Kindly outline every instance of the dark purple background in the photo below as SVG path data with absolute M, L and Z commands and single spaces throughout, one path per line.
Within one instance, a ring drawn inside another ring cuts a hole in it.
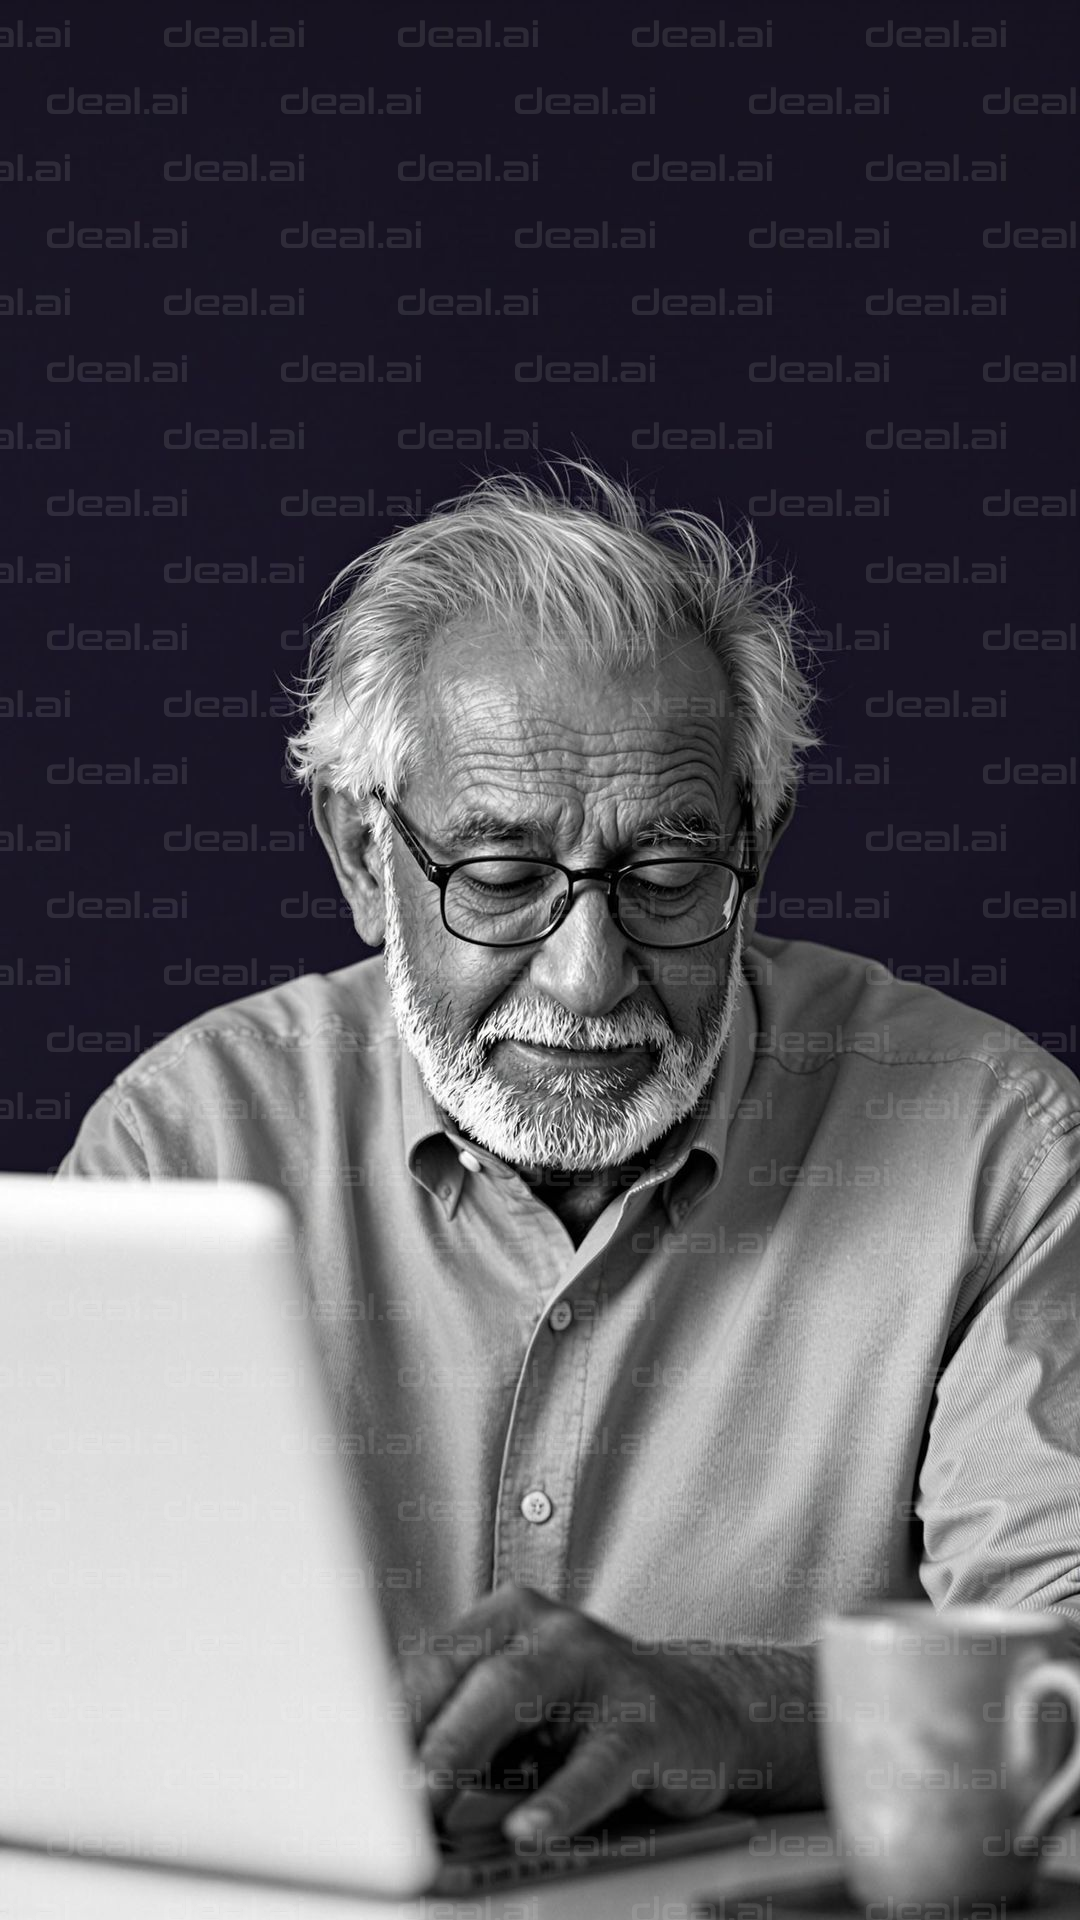
M 1069 363 L 1075 288 L 1076 29 L 1071 7 L 810 7 L 780 0 L 767 9 L 670 11 L 658 46 L 652 10 L 455 9 L 258 12 L 254 46 L 165 44 L 225 22 L 158 10 L 71 20 L 68 47 L 27 44 L 65 19 L 25 19 L 0 52 L 6 242 L 0 324 L 12 373 L 4 416 L 4 792 L 6 1033 L 0 1103 L 0 1166 L 55 1166 L 92 1097 L 135 1055 L 202 1008 L 361 956 L 301 795 L 282 780 L 281 687 L 302 665 L 301 632 L 331 576 L 417 504 L 422 512 L 491 465 L 535 465 L 506 429 L 534 430 L 540 452 L 581 450 L 669 504 L 754 518 L 765 549 L 794 575 L 820 629 L 823 751 L 769 877 L 767 929 L 872 954 L 1029 1031 L 1076 1064 L 1076 380 L 994 378 L 1007 363 Z M 526 317 L 412 314 L 420 290 L 537 297 Z M 544 229 L 652 229 L 650 246 L 519 245 Z M 253 423 L 256 446 L 236 452 L 167 446 L 167 435 Z M 254 585 L 180 583 L 177 570 L 254 556 Z M 379 247 L 282 246 L 303 224 L 371 231 Z M 367 98 L 383 113 L 282 113 L 304 90 Z M 363 383 L 282 379 L 304 357 L 372 366 Z M 140 355 L 140 383 L 55 378 L 70 362 L 131 362 Z M 956 422 L 959 445 L 948 452 L 866 442 Z M 520 97 L 602 95 L 609 112 L 519 112 Z M 142 247 L 56 245 L 73 227 L 130 232 L 141 221 Z M 666 296 L 725 294 L 725 314 L 647 313 Z M 139 113 L 49 112 L 74 94 L 127 96 Z M 838 99 L 843 112 L 750 111 L 790 93 Z M 69 495 L 135 500 L 141 515 L 68 513 Z M 258 177 L 284 162 L 304 178 L 227 181 L 220 166 L 255 154 Z M 832 230 L 843 246 L 751 244 L 780 229 Z M 467 180 L 459 164 L 488 156 L 492 175 L 520 160 L 534 181 Z M 762 378 L 776 363 L 831 363 L 841 380 Z M 896 566 L 949 564 L 957 584 L 896 579 Z M 525 48 L 466 43 L 488 18 L 491 41 L 524 27 Z M 184 358 L 185 384 L 146 379 L 151 364 Z M 1038 230 L 1038 246 L 989 245 L 1007 226 Z M 187 114 L 146 113 L 155 96 L 184 90 Z M 184 224 L 186 248 L 149 247 L 150 232 Z M 225 315 L 220 298 L 254 289 L 255 314 Z M 646 115 L 610 111 L 624 94 L 645 95 Z M 685 175 L 724 155 L 725 181 Z M 420 115 L 384 110 L 420 89 Z M 186 494 L 186 518 L 147 511 Z M 455 161 L 454 180 L 430 179 L 431 161 Z M 298 514 L 305 490 L 336 510 Z M 420 248 L 387 243 L 420 222 Z M 737 44 L 744 20 L 772 45 Z M 420 356 L 420 382 L 388 377 Z M 770 445 L 732 449 L 748 428 Z M 41 294 L 70 310 L 34 311 Z

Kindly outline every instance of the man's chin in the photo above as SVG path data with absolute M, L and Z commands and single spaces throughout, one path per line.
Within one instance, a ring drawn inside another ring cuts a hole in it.
M 521 1170 L 584 1173 L 619 1166 L 649 1150 L 686 1116 L 673 1111 L 671 1098 L 648 1099 L 648 1082 L 655 1077 L 655 1062 L 651 1061 L 639 1081 L 622 1081 L 608 1070 L 595 1074 L 583 1067 L 575 1070 L 572 1084 L 564 1088 L 553 1084 L 547 1074 L 543 1090 L 510 1082 L 489 1062 L 485 1073 L 486 1089 L 476 1085 L 481 1100 L 469 1102 L 472 1111 L 458 1120 L 484 1146 Z

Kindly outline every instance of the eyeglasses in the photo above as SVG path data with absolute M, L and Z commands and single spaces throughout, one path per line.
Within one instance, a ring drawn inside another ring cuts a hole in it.
M 747 866 L 699 856 L 636 861 L 616 868 L 571 869 L 557 862 L 510 855 L 461 860 L 445 866 L 433 861 L 381 787 L 373 792 L 425 877 L 439 887 L 442 921 L 448 932 L 471 945 L 502 948 L 529 946 L 550 936 L 568 916 L 579 882 L 596 881 L 606 885 L 608 906 L 617 927 L 636 944 L 664 948 L 695 946 L 719 937 L 732 927 L 744 897 L 760 878 L 754 855 L 752 797 L 748 789 L 741 790 L 740 826 L 746 823 L 751 861 Z

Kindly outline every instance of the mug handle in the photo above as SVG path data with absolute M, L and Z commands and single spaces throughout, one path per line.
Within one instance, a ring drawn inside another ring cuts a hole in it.
M 1042 1789 L 1017 1824 L 1017 1834 L 1039 1837 L 1044 1833 L 1072 1795 L 1080 1786 L 1080 1663 L 1063 1660 L 1044 1660 L 1018 1681 L 1015 1697 L 1017 1709 L 1024 1710 L 1054 1692 L 1065 1697 L 1072 1709 L 1075 1723 L 1073 1744 L 1068 1758 Z M 1020 1723 L 1034 1745 L 1034 1725 L 1021 1711 Z

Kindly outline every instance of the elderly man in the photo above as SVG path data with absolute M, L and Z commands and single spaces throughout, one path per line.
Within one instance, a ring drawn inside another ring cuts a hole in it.
M 292 758 L 361 939 L 385 954 L 261 993 L 199 1018 L 125 1070 L 87 1116 L 63 1174 L 260 1180 L 289 1196 L 337 1413 L 337 1442 L 440 1810 L 501 1756 L 522 1763 L 506 1832 L 520 1838 L 578 1828 L 635 1794 L 687 1815 L 733 1800 L 789 1807 L 818 1800 L 811 1645 L 825 1612 L 905 1596 L 1055 1609 L 1080 1626 L 1080 1349 L 1075 1290 L 1080 1088 L 1056 1062 L 1015 1035 L 1005 1047 L 977 1013 L 845 953 L 754 935 L 755 890 L 794 801 L 800 755 L 813 741 L 790 604 L 711 523 L 685 513 L 647 521 L 630 492 L 582 469 L 584 495 L 511 477 L 487 480 L 353 563 L 313 652 Z

